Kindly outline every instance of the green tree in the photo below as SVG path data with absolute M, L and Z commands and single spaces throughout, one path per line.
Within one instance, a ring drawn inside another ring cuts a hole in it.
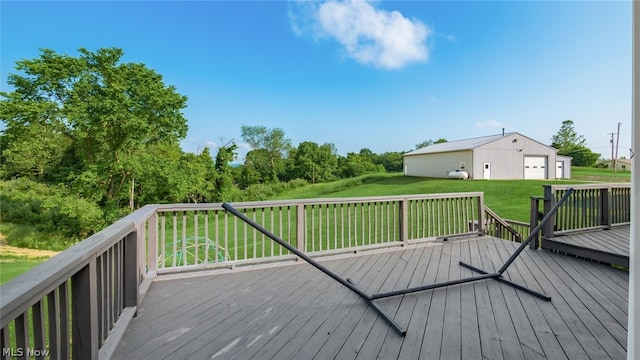
M 245 162 L 245 166 L 255 167 L 256 172 L 260 174 L 260 181 L 267 182 L 274 182 L 279 180 L 279 176 L 284 170 L 284 159 L 291 147 L 291 142 L 285 135 L 284 131 L 281 128 L 269 129 L 264 126 L 252 126 L 242 125 L 241 130 L 241 135 L 243 139 L 253 150 L 248 153 L 246 158 L 248 162 Z
M 379 155 L 375 163 L 382 165 L 387 172 L 398 172 L 403 170 L 403 152 L 386 152 Z
M 578 135 L 574 127 L 574 122 L 571 120 L 564 120 L 557 134 L 552 137 L 552 142 L 551 146 L 557 149 L 561 150 L 578 147 L 584 147 L 586 144 L 586 140 L 583 135 Z
M 381 165 L 376 165 L 369 159 L 365 156 L 361 155 L 357 153 L 348 153 L 346 157 L 341 157 L 339 160 L 339 170 L 342 178 L 347 178 L 354 177 L 370 173 L 379 173 L 384 172 L 384 167 Z
M 233 179 L 233 170 L 230 164 L 236 157 L 237 145 L 232 142 L 220 147 L 219 146 L 214 165 L 216 174 L 214 195 L 213 200 L 218 202 L 231 200 L 231 196 L 234 188 Z
M 25 177 L 34 180 L 43 180 L 53 177 L 57 173 L 67 154 L 70 149 L 71 143 L 70 139 L 59 133 L 49 131 L 45 126 L 36 123 L 28 126 L 14 127 L 5 130 L 3 149 L 3 165 L 2 178 Z
M 436 140 L 435 141 L 431 139 L 425 140 L 415 145 L 415 149 L 418 149 L 435 144 L 448 142 L 447 141 L 447 140 L 443 138 L 440 138 Z
M 600 157 L 600 154 L 592 152 L 586 145 L 586 140 L 583 135 L 579 135 L 574 128 L 574 122 L 571 120 L 564 120 L 557 134 L 552 137 L 552 142 L 551 146 L 558 149 L 558 155 L 572 156 L 572 165 L 579 166 L 594 166 Z
M 243 178 L 241 181 L 244 187 L 259 183 L 269 183 L 278 181 L 278 174 L 284 172 L 284 164 L 283 159 L 278 156 L 274 158 L 273 154 L 266 149 L 260 148 L 249 151 L 246 155 L 244 165 Z
M 292 168 L 289 175 L 290 178 L 297 178 L 306 180 L 312 183 L 330 181 L 335 179 L 335 173 L 337 169 L 337 158 L 335 146 L 328 143 L 320 145 L 314 142 L 306 141 L 299 144 L 296 150 L 292 152 L 291 160 Z
M 184 196 L 180 195 L 185 187 L 182 184 L 184 176 L 180 171 L 180 163 L 183 153 L 177 144 L 161 143 L 156 143 L 148 146 L 145 152 L 138 152 L 132 156 L 127 158 L 128 163 L 126 167 L 131 169 L 133 182 L 134 180 L 134 197 L 138 204 L 153 203 L 170 203 L 182 201 Z
M 161 75 L 139 63 L 120 63 L 123 51 L 117 48 L 103 48 L 94 52 L 81 48 L 78 57 L 58 54 L 48 49 L 41 50 L 40 58 L 18 61 L 15 68 L 22 74 L 10 74 L 8 80 L 14 92 L 0 92 L 0 118 L 6 125 L 5 133 L 9 140 L 5 152 L 9 173 L 19 176 L 44 176 L 48 170 L 41 162 L 57 160 L 70 146 L 77 161 L 72 167 L 68 167 L 67 181 L 71 182 L 79 193 L 90 198 L 98 198 L 102 203 L 115 202 L 122 198 L 129 199 L 129 190 L 133 174 L 132 161 L 127 160 L 156 142 L 176 143 L 186 135 L 187 125 L 181 111 L 186 105 L 186 97 L 177 93 L 175 87 L 164 85 Z M 25 153 L 40 158 L 39 163 L 17 166 Z M 33 136 L 38 139 L 38 145 L 29 145 L 29 139 Z M 59 139 L 59 147 L 44 139 Z
M 180 168 L 181 178 L 184 184 L 185 188 L 186 201 L 195 203 L 211 201 L 215 197 L 216 189 L 216 180 L 218 177 L 216 172 L 215 165 L 208 148 L 205 148 L 200 154 L 184 153 L 181 158 Z

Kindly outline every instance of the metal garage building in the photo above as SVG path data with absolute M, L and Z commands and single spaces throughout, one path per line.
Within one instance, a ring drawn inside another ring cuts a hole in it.
M 448 177 L 449 172 L 457 170 L 466 171 L 471 179 L 547 179 L 570 178 L 571 157 L 557 155 L 557 149 L 546 145 L 518 133 L 509 133 L 435 144 L 406 153 L 403 157 L 404 167 L 404 175 L 411 176 L 444 178 Z

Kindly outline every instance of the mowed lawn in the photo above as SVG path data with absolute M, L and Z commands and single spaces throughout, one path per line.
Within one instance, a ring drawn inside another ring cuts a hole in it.
M 0 284 L 3 284 L 43 262 L 58 253 L 57 252 L 16 248 L 8 246 L 0 245 Z
M 606 169 L 587 168 L 573 167 L 572 172 L 572 179 L 554 180 L 458 180 L 412 177 L 407 177 L 400 174 L 389 174 L 367 175 L 359 178 L 343 180 L 325 184 L 310 185 L 279 195 L 277 199 L 355 197 L 440 193 L 473 192 L 484 192 L 485 204 L 503 218 L 528 222 L 529 218 L 530 198 L 534 196 L 539 197 L 543 196 L 543 186 L 550 184 L 574 184 L 600 182 L 630 182 L 630 172 L 616 172 Z

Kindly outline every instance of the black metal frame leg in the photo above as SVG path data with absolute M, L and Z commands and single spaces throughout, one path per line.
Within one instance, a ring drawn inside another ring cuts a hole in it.
M 502 277 L 502 275 L 492 278 L 500 282 L 511 286 L 517 289 L 525 292 L 546 301 L 551 301 L 551 297 L 548 296 L 542 293 L 540 293 L 513 282 Z M 473 271 L 477 272 L 481 274 L 489 274 L 485 271 L 460 261 L 459 264 L 460 265 Z

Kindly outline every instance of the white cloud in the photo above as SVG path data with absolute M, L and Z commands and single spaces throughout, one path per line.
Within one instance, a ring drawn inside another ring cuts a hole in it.
M 482 129 L 487 128 L 503 128 L 506 126 L 501 122 L 493 119 L 485 121 L 481 122 L 480 122 L 476 124 L 477 127 Z
M 382 10 L 365 1 L 351 0 L 342 1 L 332 0 L 320 4 L 312 2 L 297 2 L 296 9 L 290 8 L 289 15 L 293 31 L 297 36 L 310 35 L 315 38 L 332 38 L 342 45 L 344 51 L 347 56 L 360 63 L 378 68 L 391 69 L 399 69 L 412 62 L 427 61 L 429 53 L 426 43 L 428 38 L 432 33 L 431 29 L 418 20 L 405 18 L 400 12 Z

